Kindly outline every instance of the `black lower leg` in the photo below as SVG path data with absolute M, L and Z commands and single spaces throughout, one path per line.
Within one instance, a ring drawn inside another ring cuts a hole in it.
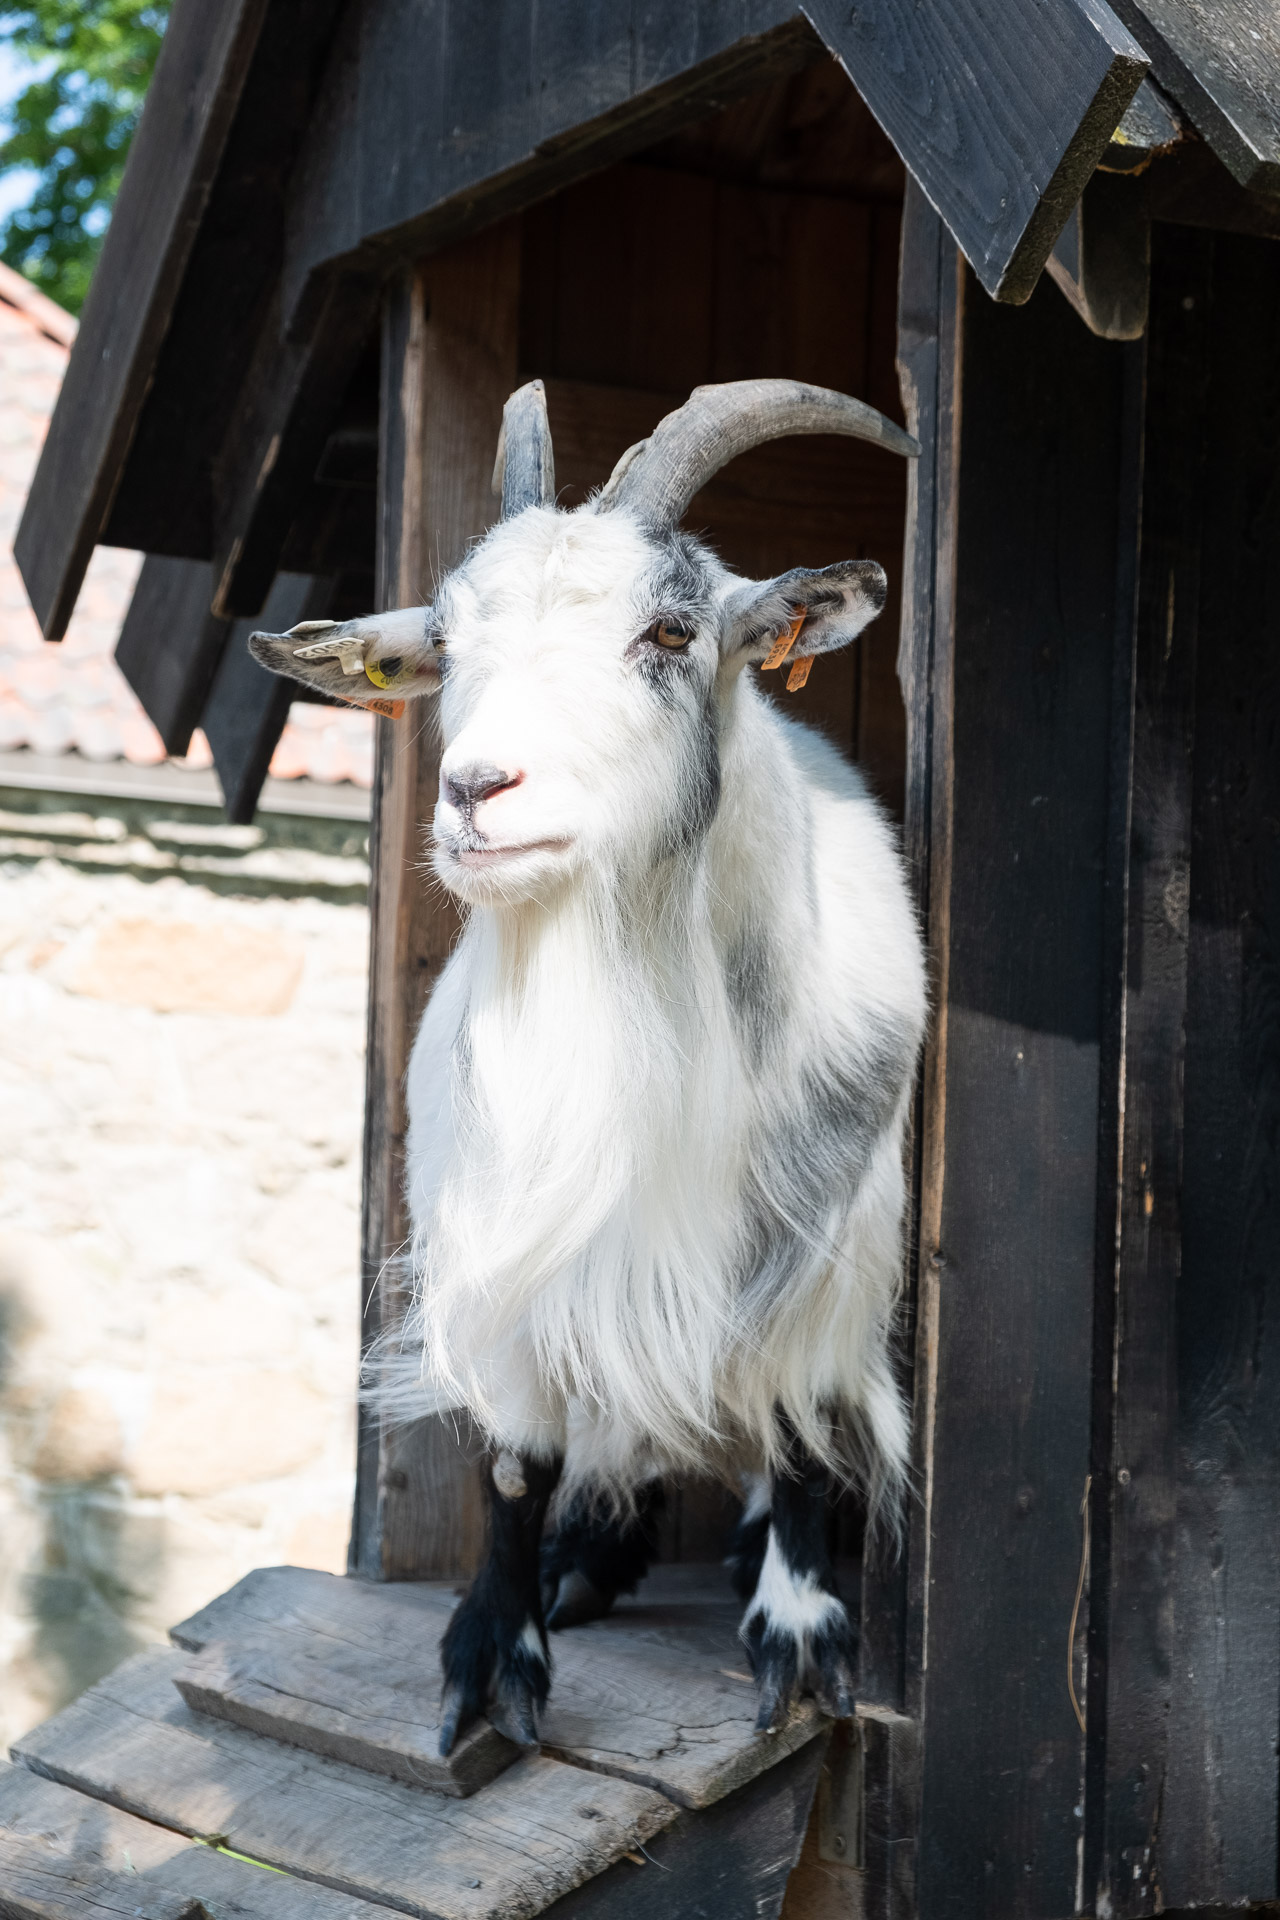
M 813 1692 L 824 1712 L 841 1719 L 854 1713 L 858 1630 L 839 1596 L 828 1543 L 828 1527 L 833 1486 L 827 1469 L 793 1437 L 785 1469 L 773 1481 L 766 1546 L 759 1578 L 741 1630 L 756 1676 L 760 1702 L 757 1726 L 761 1731 L 776 1729 L 801 1691 Z
M 628 1515 L 611 1518 L 595 1513 L 587 1501 L 573 1503 L 542 1548 L 542 1583 L 547 1625 L 554 1632 L 607 1614 L 619 1593 L 633 1593 L 657 1553 L 657 1523 L 665 1502 L 660 1481 L 647 1482 L 637 1493 L 634 1510 Z
M 550 1668 L 539 1580 L 539 1553 L 546 1514 L 563 1462 L 542 1462 L 502 1452 L 484 1474 L 490 1504 L 487 1560 L 451 1619 L 440 1648 L 444 1678 L 440 1739 L 440 1753 L 449 1754 L 460 1732 L 482 1712 L 505 1735 L 523 1746 L 537 1744 L 536 1716 L 549 1692 Z

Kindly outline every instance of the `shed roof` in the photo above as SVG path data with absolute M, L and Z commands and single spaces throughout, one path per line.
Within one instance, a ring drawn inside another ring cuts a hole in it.
M 1280 26 L 1261 0 L 1005 0 L 995 9 L 960 1 L 814 0 L 801 15 L 790 0 L 722 0 L 713 8 L 661 3 L 638 12 L 625 0 L 552 0 L 536 9 L 488 4 L 458 10 L 391 0 L 178 0 L 18 542 L 18 561 L 45 634 L 64 632 L 92 549 L 101 541 L 214 563 L 214 608 L 222 617 L 257 614 L 277 570 L 302 483 L 314 472 L 333 403 L 369 336 L 381 283 L 395 266 L 550 193 L 780 74 L 827 55 L 838 59 L 995 298 L 1025 300 L 1149 64 L 1242 182 L 1261 190 L 1280 188 Z

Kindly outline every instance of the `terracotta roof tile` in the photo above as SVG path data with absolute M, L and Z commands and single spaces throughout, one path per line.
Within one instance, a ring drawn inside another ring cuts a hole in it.
M 75 320 L 0 262 L 0 751 L 23 747 L 42 753 L 75 753 L 86 759 L 152 765 L 166 759 L 160 738 L 113 661 L 114 649 L 141 564 L 141 555 L 104 547 L 96 549 L 65 639 L 57 645 L 43 642 L 12 555 L 12 544 L 75 333 Z M 269 770 L 274 777 L 371 786 L 374 735 L 370 715 L 299 704 L 294 706 Z M 182 765 L 194 769 L 209 767 L 212 757 L 199 730 Z

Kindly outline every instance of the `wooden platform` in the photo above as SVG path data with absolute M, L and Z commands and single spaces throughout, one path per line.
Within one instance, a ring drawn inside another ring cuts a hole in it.
M 669 1568 L 608 1620 L 558 1636 L 542 1752 L 527 1755 L 481 1724 L 445 1763 L 437 1756 L 438 1642 L 457 1595 L 448 1585 L 376 1585 L 290 1568 L 259 1570 L 172 1632 L 177 1646 L 139 1654 L 13 1748 L 14 1765 L 0 1770 L 0 1916 L 35 1920 L 92 1920 L 139 1915 L 161 1920 L 302 1920 L 368 1920 L 389 1910 L 433 1920 L 516 1920 L 550 1911 L 560 1920 L 705 1914 L 708 1920 L 764 1920 L 778 1914 L 804 1835 L 826 1745 L 826 1724 L 807 1703 L 777 1737 L 753 1734 L 754 1694 L 736 1635 L 737 1612 L 720 1569 Z

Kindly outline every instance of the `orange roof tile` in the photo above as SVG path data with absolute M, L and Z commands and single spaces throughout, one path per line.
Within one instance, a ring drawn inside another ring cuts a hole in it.
M 0 263 L 0 751 L 24 747 L 40 753 L 75 753 L 89 760 L 155 764 L 166 759 L 160 738 L 113 660 L 114 647 L 133 592 L 142 556 L 115 548 L 97 547 L 65 639 L 57 644 L 43 642 L 12 554 L 13 540 L 76 331 L 76 321 L 11 269 Z M 298 704 L 293 708 L 269 769 L 272 776 L 371 786 L 373 749 L 372 719 L 366 714 Z M 207 742 L 198 730 L 181 765 L 195 769 L 211 764 Z

